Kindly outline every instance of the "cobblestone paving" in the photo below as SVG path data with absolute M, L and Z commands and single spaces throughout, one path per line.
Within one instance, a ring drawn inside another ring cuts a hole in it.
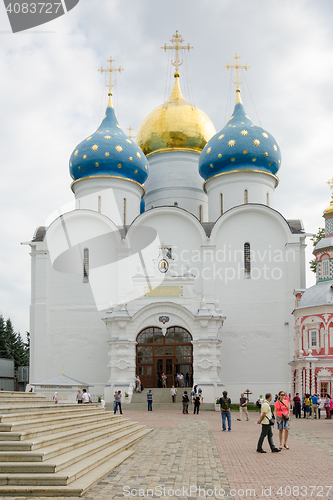
M 269 452 L 265 454 L 256 453 L 256 446 L 260 432 L 260 426 L 255 424 L 259 413 L 250 412 L 250 421 L 237 422 L 238 413 L 232 412 L 232 432 L 221 432 L 221 417 L 219 412 L 202 412 L 198 415 L 184 415 L 177 409 L 166 412 L 160 411 L 132 411 L 127 409 L 125 416 L 141 424 L 154 428 L 153 432 L 134 445 L 135 454 L 118 467 L 106 478 L 85 494 L 84 500 L 97 500 L 153 498 L 191 500 L 205 497 L 189 490 L 190 486 L 205 489 L 206 498 L 234 500 L 253 498 L 277 500 L 289 498 L 294 500 L 333 499 L 333 488 L 329 493 L 326 486 L 333 486 L 332 462 L 333 450 L 333 420 L 318 420 L 292 419 L 289 441 L 290 450 L 275 454 L 270 453 L 267 442 L 263 447 Z M 134 491 L 132 496 L 124 496 L 125 485 Z M 274 429 L 274 444 L 279 446 L 278 431 Z M 223 489 L 225 493 L 216 496 L 209 491 Z M 140 490 L 146 490 L 146 497 L 139 496 Z M 1 500 L 13 500 L 13 497 L 2 497 Z M 146 489 L 155 489 L 155 495 Z M 66 497 L 57 497 L 57 500 L 65 500 Z
M 224 499 L 231 499 L 229 488 L 213 436 L 209 428 L 209 423 L 202 420 L 197 420 L 188 425 L 188 421 L 178 422 L 179 418 L 166 417 L 165 414 L 154 417 L 153 421 L 149 420 L 148 425 L 159 420 L 163 420 L 164 426 L 158 427 L 140 442 L 135 445 L 136 453 L 121 465 L 103 481 L 87 493 L 85 500 L 100 500 L 118 498 L 126 498 L 123 488 L 127 486 L 134 496 L 150 490 L 148 494 L 150 498 L 176 499 L 189 499 L 198 497 L 198 492 L 194 488 L 202 488 L 202 497 L 205 490 L 211 498 L 217 498 L 213 493 L 215 488 Z
M 333 455 L 333 443 L 329 442 L 323 437 L 319 437 L 314 431 L 306 429 L 293 429 L 291 432 L 291 436 L 294 437 L 312 447 L 332 457 Z
M 270 453 L 267 440 L 263 447 L 267 454 L 259 454 L 255 451 L 260 432 L 260 426 L 255 423 L 258 418 L 258 414 L 250 414 L 249 422 L 243 421 L 238 423 L 236 413 L 232 414 L 232 433 L 221 433 L 221 425 L 211 414 L 208 418 L 220 455 L 222 464 L 228 480 L 231 492 L 236 500 L 244 498 L 267 498 L 276 500 L 288 498 L 297 499 L 306 498 L 307 500 L 320 498 L 333 499 L 333 478 L 331 460 L 333 444 L 324 439 L 325 435 L 332 434 L 332 421 L 303 421 L 292 418 L 290 435 L 288 440 L 289 450 L 284 449 L 279 453 Z M 279 434 L 275 427 L 273 434 L 274 445 L 279 446 Z

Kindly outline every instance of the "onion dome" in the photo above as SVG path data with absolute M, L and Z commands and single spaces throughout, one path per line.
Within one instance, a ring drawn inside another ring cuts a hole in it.
M 333 216 L 333 193 L 332 196 L 330 204 L 324 211 L 323 215 L 324 217 L 325 218 L 329 216 Z
M 136 141 L 144 153 L 148 155 L 159 152 L 174 150 L 184 150 L 195 151 L 200 153 L 208 141 L 216 131 L 212 122 L 204 112 L 187 102 L 182 95 L 179 84 L 179 74 L 176 70 L 175 75 L 175 83 L 171 94 L 167 101 L 153 110 L 144 120 L 140 126 L 136 137 Z
M 205 180 L 226 173 L 238 171 L 257 171 L 275 175 L 280 166 L 281 160 L 281 155 L 280 148 L 274 137 L 262 128 L 253 124 L 253 123 L 246 113 L 240 97 L 240 89 L 236 88 L 237 95 L 236 102 L 233 114 L 224 128 L 210 139 L 200 155 L 199 166 L 199 173 Z
M 120 177 L 143 184 L 148 176 L 148 163 L 146 157 L 137 145 L 124 133 L 117 120 L 114 109 L 112 105 L 111 94 L 109 94 L 109 101 L 103 121 L 97 131 L 85 139 L 77 145 L 70 158 L 70 174 L 74 181 L 84 178 L 95 177 Z

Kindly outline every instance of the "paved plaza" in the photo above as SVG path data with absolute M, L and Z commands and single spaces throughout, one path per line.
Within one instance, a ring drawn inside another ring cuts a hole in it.
M 292 416 L 290 437 L 288 443 L 291 449 L 276 453 L 271 453 L 267 442 L 263 443 L 266 454 L 256 453 L 256 446 L 260 432 L 261 426 L 255 424 L 259 413 L 250 412 L 250 421 L 237 422 L 238 412 L 232 412 L 232 432 L 221 432 L 221 416 L 219 412 L 202 412 L 198 415 L 182 415 L 180 405 L 176 402 L 177 409 L 166 412 L 159 410 L 152 412 L 133 410 L 123 404 L 124 416 L 153 428 L 153 432 L 134 445 L 136 452 L 102 481 L 85 494 L 84 500 L 92 500 L 148 498 L 179 499 L 208 498 L 219 499 L 266 498 L 275 499 L 288 498 L 299 499 L 324 498 L 333 499 L 333 474 L 332 470 L 333 448 L 333 420 L 297 420 Z M 274 432 L 274 444 L 279 446 L 278 433 L 275 425 Z M 13 497 L 1 497 L 3 499 L 13 500 Z M 65 497 L 56 497 L 61 500 Z

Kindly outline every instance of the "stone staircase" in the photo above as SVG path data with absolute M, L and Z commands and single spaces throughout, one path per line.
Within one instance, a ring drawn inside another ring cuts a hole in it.
M 130 449 L 133 444 L 152 430 L 109 412 L 92 404 L 87 405 L 67 404 L 55 404 L 30 393 L 13 393 L 0 391 L 0 496 L 81 496 L 92 486 L 135 452 Z
M 190 397 L 191 388 L 183 388 L 177 388 L 177 394 L 175 403 L 172 402 L 172 398 L 170 392 L 170 388 L 151 388 L 153 395 L 154 401 L 153 406 L 153 410 L 169 410 L 174 409 L 182 411 L 182 397 L 185 389 Z M 129 405 L 123 405 L 123 408 L 132 410 L 134 409 L 143 410 L 147 410 L 147 405 L 146 398 L 149 388 L 145 388 L 143 392 L 139 393 L 133 393 L 132 400 Z M 203 402 L 200 406 L 200 411 L 214 411 L 216 405 L 212 404 Z M 189 412 L 193 411 L 193 406 L 190 400 L 189 408 Z

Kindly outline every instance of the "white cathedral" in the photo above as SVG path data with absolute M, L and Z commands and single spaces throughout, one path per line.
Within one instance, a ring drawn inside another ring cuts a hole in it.
M 180 92 L 179 51 L 182 40 L 177 32 L 172 41 L 176 50 L 174 86 L 170 97 L 143 120 L 134 142 L 118 124 L 111 97 L 112 58 L 110 62 L 110 82 L 109 101 L 104 118 L 98 130 L 77 145 L 70 159 L 71 188 L 75 197 L 75 210 L 63 213 L 47 227 L 39 227 L 30 243 L 32 264 L 31 335 L 31 361 L 30 384 L 58 375 L 63 370 L 73 379 L 86 381 L 110 403 L 115 389 L 131 393 L 135 375 L 139 375 L 145 388 L 157 387 L 161 373 L 166 373 L 168 386 L 173 385 L 178 372 L 189 373 L 190 382 L 202 386 L 206 402 L 212 402 L 225 389 L 236 403 L 241 393 L 249 389 L 253 399 L 268 391 L 291 390 L 291 370 L 288 364 L 294 353 L 294 324 L 292 314 L 295 304 L 294 291 L 305 289 L 305 233 L 300 220 L 288 220 L 274 209 L 274 191 L 277 186 L 281 155 L 277 141 L 269 132 L 254 124 L 245 112 L 237 85 L 235 110 L 225 126 L 217 134 L 213 124 L 206 114 L 186 101 Z M 236 71 L 241 68 L 236 57 Z

